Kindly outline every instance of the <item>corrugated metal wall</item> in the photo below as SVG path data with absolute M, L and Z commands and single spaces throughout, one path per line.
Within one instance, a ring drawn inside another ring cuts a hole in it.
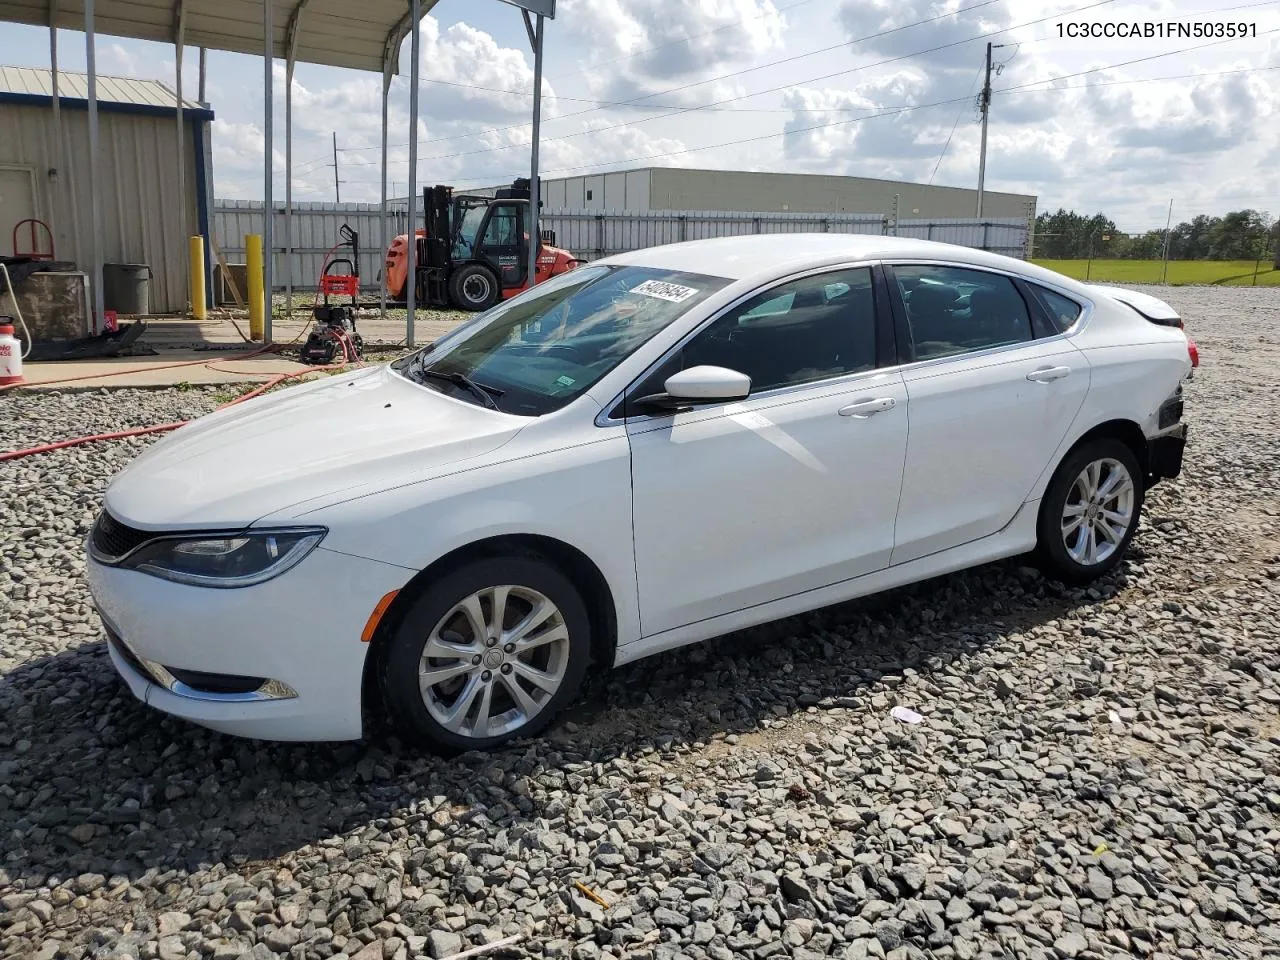
M 878 234 L 884 231 L 881 216 L 725 213 L 716 211 L 673 212 L 669 211 L 640 212 L 615 210 L 543 210 L 541 228 L 555 231 L 557 245 L 587 259 L 594 259 L 622 252 L 680 241 L 758 233 L 826 232 L 862 234 Z
M 379 204 L 310 202 L 295 204 L 291 218 L 293 247 L 293 286 L 313 290 L 327 251 L 340 240 L 339 230 L 345 222 L 359 234 L 361 279 L 367 289 L 375 289 L 384 261 L 384 249 L 380 245 Z M 222 255 L 231 263 L 243 263 L 245 254 L 244 236 L 262 233 L 262 203 L 258 201 L 238 201 L 216 200 L 212 209 L 212 231 Z M 283 205 L 277 205 L 273 220 L 273 239 L 276 246 L 273 274 L 273 286 L 280 291 L 286 287 L 286 222 Z M 388 238 L 404 233 L 406 219 L 403 210 L 391 209 L 388 218 Z
M 150 263 L 154 275 L 150 285 L 151 311 L 161 313 L 185 310 L 187 302 L 186 267 L 188 253 L 181 213 L 174 118 L 99 111 L 99 169 L 96 174 L 99 189 L 104 262 Z M 31 168 L 35 175 L 37 216 L 52 222 L 58 259 L 74 261 L 85 273 L 91 270 L 91 219 L 89 195 L 90 178 L 96 175 L 89 165 L 87 110 L 67 108 L 62 109 L 63 159 L 57 157 L 51 107 L 0 103 L 0 164 Z M 196 180 L 191 121 L 186 130 L 187 171 L 186 230 L 197 230 Z M 0 249 L 10 253 L 11 236 L 0 237 Z M 61 167 L 56 181 L 49 179 L 48 170 Z
M 976 207 L 976 190 L 861 177 L 813 174 L 708 170 L 673 167 L 654 167 L 650 172 L 652 207 L 668 210 L 766 211 L 800 213 L 874 213 L 892 216 L 896 208 L 897 217 L 936 219 L 971 216 Z M 987 190 L 984 200 L 984 214 L 988 217 L 1033 217 L 1037 197 Z M 629 202 L 627 209 L 642 209 Z
M 877 214 L 728 213 L 716 211 L 635 211 L 543 209 L 540 228 L 556 232 L 556 244 L 588 260 L 637 249 L 689 240 L 750 234 L 824 232 L 850 234 L 883 234 L 896 232 L 891 221 Z M 378 204 L 365 204 L 301 203 L 293 213 L 294 287 L 313 289 L 326 251 L 337 241 L 340 225 L 347 222 L 361 235 L 361 275 L 368 289 L 375 289 L 382 266 Z M 1020 258 L 1025 257 L 1028 223 L 1020 218 L 900 220 L 896 234 L 973 247 Z M 243 235 L 262 232 L 261 202 L 217 201 L 213 209 L 213 231 L 223 254 L 230 262 L 243 262 Z M 388 237 L 405 232 L 404 200 L 389 202 Z M 285 288 L 283 241 L 275 255 L 275 288 Z M 275 236 L 284 238 L 283 208 L 278 209 L 274 219 Z

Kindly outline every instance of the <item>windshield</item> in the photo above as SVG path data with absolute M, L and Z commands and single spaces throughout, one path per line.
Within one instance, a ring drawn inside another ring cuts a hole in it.
M 478 232 L 488 207 L 488 203 L 468 203 L 461 200 L 458 204 L 458 214 L 454 250 L 454 257 L 469 258 L 473 256 Z
M 427 348 L 393 363 L 393 369 L 423 384 L 462 399 L 518 415 L 540 416 L 570 403 L 668 325 L 732 281 L 721 278 L 645 266 L 580 266 L 480 315 Z

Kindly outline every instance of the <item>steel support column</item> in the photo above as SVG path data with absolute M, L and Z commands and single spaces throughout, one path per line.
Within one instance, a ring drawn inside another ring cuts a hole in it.
M 53 166 L 48 172 L 50 183 L 50 207 L 46 214 L 52 236 L 55 252 L 60 243 L 58 231 L 59 219 L 57 215 L 58 198 L 61 194 L 58 181 L 63 169 L 63 140 L 60 114 L 59 75 L 57 33 L 57 0 L 50 0 L 48 17 L 51 67 L 53 129 L 55 140 L 51 157 Z
M 285 240 L 285 276 L 286 298 L 285 316 L 291 318 L 293 307 L 294 268 L 292 218 L 292 90 L 301 17 L 310 0 L 299 0 L 290 18 L 287 35 L 285 114 L 285 211 L 284 218 Z
M 190 234 L 187 215 L 186 155 L 184 129 L 185 123 L 183 97 L 183 59 L 185 40 L 185 0 L 176 0 L 174 14 L 175 82 L 176 151 L 178 175 L 180 246 L 185 250 Z M 181 289 L 188 289 L 188 278 L 183 268 L 181 275 Z M 191 304 L 191 310 L 198 310 L 197 305 Z
M 202 104 L 207 104 L 206 93 L 207 63 L 207 49 L 202 46 L 199 49 L 198 94 L 197 100 Z
M 91 321 L 91 331 L 95 336 L 101 331 L 104 306 L 102 286 L 103 278 L 103 255 L 100 192 L 98 187 L 99 155 L 97 82 L 96 71 L 96 39 L 94 17 L 94 0 L 84 0 L 83 5 L 88 82 L 87 99 L 89 166 L 90 171 L 89 186 L 91 213 L 91 270 L 90 277 L 92 314 Z
M 540 13 L 536 15 L 536 26 L 531 22 L 528 10 L 521 10 L 533 50 L 534 62 L 534 81 L 531 158 L 528 282 L 531 286 L 535 282 L 540 242 L 540 199 L 539 154 L 543 50 L 544 16 Z
M 384 262 L 382 270 L 385 274 L 385 259 L 388 246 L 387 213 L 388 128 L 389 106 L 389 93 L 392 75 L 392 69 L 389 59 L 384 62 L 383 74 L 381 112 L 381 185 L 379 227 L 380 254 Z M 385 319 L 386 311 L 386 278 L 384 275 L 380 284 L 379 305 L 380 319 Z
M 420 37 L 421 29 L 419 0 L 410 0 L 411 36 L 409 166 L 408 179 L 408 246 L 406 292 L 406 344 L 411 347 L 415 345 L 416 268 L 417 174 L 416 165 L 417 161 L 420 57 Z
M 263 0 L 264 53 L 264 157 L 263 256 L 264 344 L 272 343 L 272 303 L 273 275 L 272 266 L 274 247 L 272 226 L 273 186 L 273 84 L 274 49 L 273 40 L 273 0 Z

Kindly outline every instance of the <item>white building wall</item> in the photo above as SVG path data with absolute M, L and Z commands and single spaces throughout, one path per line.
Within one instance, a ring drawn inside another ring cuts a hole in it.
M 172 312 L 186 309 L 187 235 L 198 232 L 193 123 L 186 124 L 187 184 L 185 231 L 178 178 L 174 116 L 128 114 L 100 109 L 98 182 L 104 262 L 150 263 L 154 275 L 149 287 L 152 312 Z M 60 112 L 63 137 L 62 160 L 57 154 L 51 106 L 0 103 L 0 165 L 30 168 L 35 174 L 37 214 L 53 227 L 57 259 L 74 261 L 86 274 L 91 270 L 91 232 L 90 181 L 95 174 L 88 162 L 88 111 L 64 105 Z M 10 253 L 10 225 L 0 239 L 0 249 Z M 59 169 L 56 181 L 50 179 L 48 170 Z M 204 138 L 207 150 L 209 126 L 205 123 Z
M 547 208 L 580 210 L 769 212 L 819 214 L 871 214 L 892 217 L 896 195 L 899 219 L 973 218 L 976 211 L 976 190 L 856 177 L 801 174 L 698 170 L 681 168 L 644 168 L 636 170 L 544 180 L 543 185 Z M 985 218 L 1034 217 L 1036 197 L 988 190 L 983 201 Z

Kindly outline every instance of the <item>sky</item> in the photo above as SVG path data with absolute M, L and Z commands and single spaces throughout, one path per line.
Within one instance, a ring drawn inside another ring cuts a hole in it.
M 971 187 L 977 183 L 980 129 L 977 106 L 986 42 L 995 42 L 986 189 L 1037 195 L 1039 210 L 1104 211 L 1126 232 L 1163 228 L 1172 198 L 1174 221 L 1248 207 L 1280 213 L 1280 0 L 559 0 L 556 19 L 546 26 L 541 163 L 544 178 L 655 165 L 856 175 Z M 442 0 L 422 26 L 418 184 L 495 185 L 528 174 L 533 73 L 527 37 L 517 9 L 493 0 Z M 381 76 L 299 63 L 294 77 L 294 200 L 334 200 L 333 136 L 336 131 L 341 200 L 378 201 Z M 206 96 L 216 114 L 212 134 L 216 196 L 228 199 L 261 199 L 264 158 L 261 63 L 252 56 L 209 51 Z M 98 73 L 175 82 L 172 45 L 98 36 Z M 1245 24 L 1253 37 L 1078 39 L 1063 35 L 1069 24 Z M 408 190 L 408 40 L 391 91 L 391 196 Z M 48 67 L 48 41 L 45 29 L 7 25 L 0 29 L 0 64 Z M 274 197 L 284 196 L 284 63 L 275 64 Z M 60 30 L 59 51 L 64 70 L 84 69 L 84 35 Z M 184 56 L 184 93 L 195 96 L 198 58 L 191 47 Z

